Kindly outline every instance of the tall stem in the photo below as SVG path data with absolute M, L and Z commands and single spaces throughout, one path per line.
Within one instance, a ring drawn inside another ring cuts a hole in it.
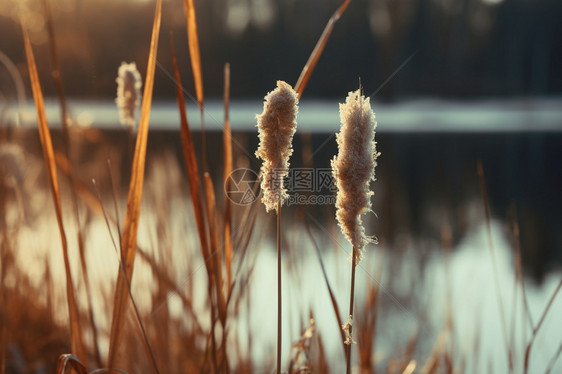
M 281 282 L 282 278 L 281 253 L 281 201 L 279 201 L 277 205 L 277 277 L 278 299 L 277 322 L 277 373 L 280 374 L 281 372 L 281 356 L 282 334 L 282 291 Z
M 351 347 L 353 342 L 351 337 L 352 331 L 353 316 L 354 308 L 354 295 L 355 283 L 356 263 L 355 258 L 356 260 L 357 251 L 354 245 L 352 253 L 352 257 L 351 286 L 350 298 L 349 311 L 349 315 L 351 320 L 351 324 L 349 326 L 349 332 L 350 340 L 347 346 L 346 367 L 346 373 L 349 374 L 351 373 Z

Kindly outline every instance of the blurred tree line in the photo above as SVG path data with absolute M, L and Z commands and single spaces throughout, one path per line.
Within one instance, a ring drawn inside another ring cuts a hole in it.
M 353 0 L 337 25 L 305 92 L 306 96 L 343 98 L 347 92 L 356 88 L 360 78 L 367 94 L 372 93 L 399 69 L 396 75 L 375 95 L 380 101 L 416 96 L 436 96 L 470 98 L 483 96 L 544 95 L 561 94 L 562 85 L 562 0 Z M 222 96 L 222 69 L 225 62 L 231 62 L 233 98 L 260 97 L 273 88 L 279 78 L 294 85 L 324 27 L 342 0 L 195 0 L 204 74 L 205 93 L 208 98 Z M 126 0 L 50 0 L 67 95 L 75 97 L 112 98 L 116 89 L 115 78 L 119 63 L 135 61 L 144 76 L 154 9 L 154 1 Z M 13 3 L 26 7 L 26 13 L 46 94 L 55 96 L 49 75 L 50 61 L 42 0 L 3 0 L 0 6 L 0 50 L 12 59 L 23 76 L 27 76 L 21 32 L 16 20 Z M 158 58 L 159 64 L 155 87 L 155 97 L 165 98 L 174 96 L 173 82 L 167 75 L 172 70 L 169 33 L 173 32 L 184 84 L 189 93 L 193 91 L 182 0 L 165 0 Z M 6 79 L 2 77 L 0 90 L 7 91 Z

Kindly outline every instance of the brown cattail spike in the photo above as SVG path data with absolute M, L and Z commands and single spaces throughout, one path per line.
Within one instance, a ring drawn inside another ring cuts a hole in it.
M 370 197 L 374 194 L 369 187 L 370 181 L 375 181 L 375 172 L 376 160 L 379 154 L 376 150 L 375 133 L 376 123 L 374 113 L 371 108 L 369 98 L 364 97 L 360 89 L 350 92 L 345 103 L 340 105 L 341 130 L 336 136 L 338 147 L 338 154 L 331 162 L 333 173 L 337 186 L 336 216 L 340 227 L 343 233 L 356 250 L 355 265 L 361 260 L 363 247 L 369 242 L 373 242 L 373 238 L 367 237 L 362 222 L 361 215 L 371 209 Z

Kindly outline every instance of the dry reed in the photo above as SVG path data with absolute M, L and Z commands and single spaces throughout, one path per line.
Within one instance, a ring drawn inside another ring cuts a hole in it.
M 62 245 L 63 256 L 65 268 L 67 301 L 70 320 L 70 328 L 71 334 L 72 350 L 83 362 L 87 362 L 86 350 L 84 346 L 81 330 L 80 316 L 76 298 L 70 265 L 67 237 L 63 222 L 61 198 L 56 166 L 55 157 L 50 132 L 46 117 L 44 100 L 33 53 L 27 32 L 24 26 L 22 25 L 24 40 L 29 72 L 31 80 L 33 95 L 37 112 L 39 131 L 44 160 L 48 171 L 49 179 L 53 202 L 55 206 L 56 218 Z
M 365 245 L 374 240 L 365 235 L 361 215 L 367 212 L 371 207 L 370 197 L 374 194 L 369 187 L 370 181 L 374 180 L 374 171 L 378 155 L 374 139 L 376 124 L 375 117 L 370 105 L 370 100 L 362 95 L 361 88 L 356 91 L 350 92 L 344 104 L 340 104 L 341 131 L 336 135 L 338 147 L 338 154 L 332 161 L 332 167 L 337 186 L 336 217 L 342 231 L 353 247 L 351 258 L 351 285 L 348 321 L 341 327 L 346 333 L 347 355 L 346 360 L 347 374 L 351 373 L 351 346 L 353 342 L 352 333 L 356 267 L 361 259 Z
M 277 214 L 277 284 L 278 300 L 277 323 L 277 372 L 281 374 L 282 324 L 282 279 L 281 236 L 281 206 L 288 197 L 284 183 L 284 177 L 288 174 L 289 158 L 293 152 L 292 145 L 292 139 L 296 129 L 296 118 L 298 110 L 298 96 L 291 86 L 282 81 L 277 81 L 277 88 L 266 95 L 264 99 L 264 108 L 262 114 L 257 116 L 257 124 L 260 142 L 256 156 L 263 160 L 261 171 L 262 178 L 261 185 L 263 193 L 262 200 L 268 212 L 275 209 Z
M 149 122 L 155 71 L 158 42 L 162 11 L 162 0 L 157 0 L 153 24 L 151 41 L 141 113 L 133 161 L 127 204 L 127 209 L 121 243 L 121 261 L 124 267 L 124 273 L 119 268 L 115 291 L 113 315 L 111 325 L 108 365 L 112 369 L 116 362 L 124 327 L 124 316 L 126 312 L 130 290 L 128 288 L 132 279 L 135 256 L 137 248 L 137 236 L 143 187 Z

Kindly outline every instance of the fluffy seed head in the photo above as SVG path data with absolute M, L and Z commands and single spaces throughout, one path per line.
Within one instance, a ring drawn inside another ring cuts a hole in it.
M 375 172 L 376 160 L 379 155 L 376 150 L 375 133 L 376 123 L 374 113 L 371 108 L 369 98 L 365 98 L 359 90 L 349 93 L 345 103 L 340 105 L 341 130 L 336 136 L 338 147 L 338 154 L 331 162 L 333 174 L 337 184 L 336 215 L 340 227 L 343 233 L 357 251 L 357 255 L 354 260 L 356 265 L 360 260 L 364 246 L 374 240 L 366 236 L 362 221 L 361 215 L 370 210 L 371 206 L 370 198 L 373 193 L 369 188 L 370 181 L 375 180 Z
M 122 62 L 122 63 L 118 70 L 118 76 L 116 80 L 118 86 L 117 91 L 116 103 L 119 109 L 120 121 L 122 125 L 134 127 L 135 123 L 135 111 L 140 104 L 142 82 L 140 73 L 138 71 L 135 63 L 128 63 Z
M 288 196 L 283 184 L 284 178 L 287 174 L 289 166 L 289 158 L 293 152 L 292 145 L 292 139 L 296 129 L 296 118 L 298 110 L 298 98 L 297 94 L 290 85 L 282 81 L 277 81 L 277 88 L 265 95 L 263 113 L 257 116 L 257 124 L 260 143 L 255 155 L 263 160 L 261 171 L 262 176 L 261 187 L 263 194 L 262 199 L 267 211 L 277 209 L 277 204 L 286 200 Z

